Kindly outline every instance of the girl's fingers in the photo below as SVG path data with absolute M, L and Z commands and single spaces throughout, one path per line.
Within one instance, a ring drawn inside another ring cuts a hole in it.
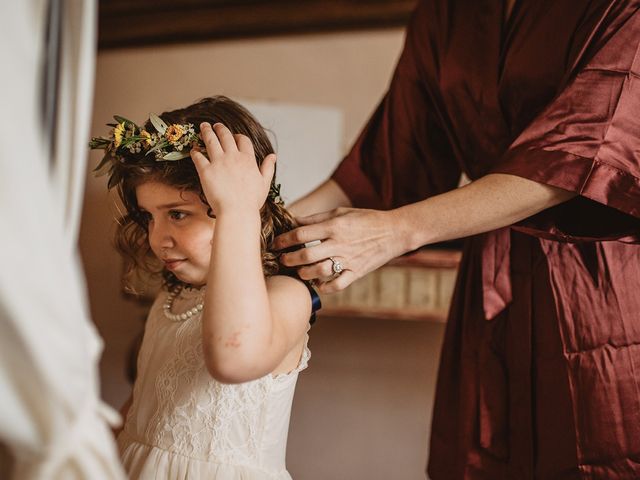
M 216 123 L 213 127 L 213 129 L 217 137 L 222 148 L 226 152 L 230 152 L 237 151 L 238 149 L 236 142 L 232 133 L 227 127 L 220 123 Z
M 233 134 L 234 140 L 236 144 L 239 151 L 250 154 L 252 157 L 254 154 L 253 145 L 250 139 L 246 136 L 242 134 Z
M 209 159 L 198 150 L 193 148 L 190 152 L 191 157 L 194 164 L 200 176 L 204 168 L 211 164 L 210 163 Z
M 221 156 L 224 152 L 217 135 L 213 130 L 211 126 L 208 122 L 204 122 L 200 124 L 200 134 L 209 154 L 209 158 L 213 160 L 215 156 Z

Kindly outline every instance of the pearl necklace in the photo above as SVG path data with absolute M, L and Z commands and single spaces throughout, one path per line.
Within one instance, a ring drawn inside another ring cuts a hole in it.
M 191 318 L 199 313 L 203 310 L 203 303 L 199 303 L 190 309 L 183 313 L 175 314 L 171 312 L 171 308 L 176 297 L 181 291 L 182 287 L 179 286 L 169 292 L 166 301 L 163 306 L 163 311 L 166 318 L 172 321 L 177 322 L 184 321 Z

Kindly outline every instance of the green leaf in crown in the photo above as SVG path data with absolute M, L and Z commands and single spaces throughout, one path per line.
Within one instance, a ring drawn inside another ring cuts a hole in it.
M 190 157 L 190 149 L 197 146 L 205 153 L 206 149 L 192 123 L 167 125 L 158 115 L 151 113 L 148 120 L 157 132 L 151 133 L 125 117 L 113 115 L 117 123 L 106 124 L 112 128 L 108 137 L 93 137 L 89 143 L 89 148 L 93 150 L 103 150 L 105 154 L 94 171 L 97 177 L 109 172 L 117 162 L 125 163 L 132 160 L 136 154 L 144 157 L 153 154 L 156 161 L 177 161 Z M 276 203 L 283 204 L 280 194 L 280 184 L 272 183 L 269 193 L 269 198 Z

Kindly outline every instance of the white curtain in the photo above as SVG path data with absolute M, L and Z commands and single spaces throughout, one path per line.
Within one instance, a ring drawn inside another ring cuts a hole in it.
M 2 63 L 0 79 L 0 441 L 11 452 L 13 477 L 21 479 L 120 479 L 124 477 L 107 421 L 117 421 L 117 415 L 99 401 L 97 364 L 103 345 L 89 318 L 85 288 L 76 248 L 77 234 L 86 160 L 86 148 L 91 109 L 95 52 L 95 24 L 96 6 L 93 1 L 69 0 L 62 2 L 62 30 L 55 158 L 53 163 L 42 131 L 41 94 L 44 37 L 47 25 L 47 2 L 43 0 L 21 0 L 0 2 L 0 59 Z M 0 478 L 7 478 L 7 472 L 0 471 Z

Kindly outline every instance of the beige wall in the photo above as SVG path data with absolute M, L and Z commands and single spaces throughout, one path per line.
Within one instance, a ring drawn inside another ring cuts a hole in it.
M 412 480 L 424 477 L 435 374 L 443 331 L 440 324 L 344 319 L 323 319 L 311 330 L 312 365 L 300 378 L 293 411 L 287 462 L 294 478 L 305 480 L 323 479 Z M 115 112 L 141 121 L 148 113 L 183 106 L 205 95 L 220 94 L 249 99 L 330 106 L 343 110 L 345 122 L 345 150 L 376 105 L 385 90 L 402 45 L 403 33 L 398 30 L 327 34 L 110 51 L 99 53 L 92 134 L 105 134 L 105 124 Z M 118 407 L 130 393 L 123 372 L 126 353 L 135 335 L 141 331 L 145 309 L 123 298 L 119 288 L 120 262 L 110 245 L 113 229 L 114 205 L 105 192 L 104 179 L 88 178 L 81 241 L 93 316 L 106 342 L 102 365 L 104 398 Z M 92 154 L 90 166 L 95 166 L 99 156 Z

